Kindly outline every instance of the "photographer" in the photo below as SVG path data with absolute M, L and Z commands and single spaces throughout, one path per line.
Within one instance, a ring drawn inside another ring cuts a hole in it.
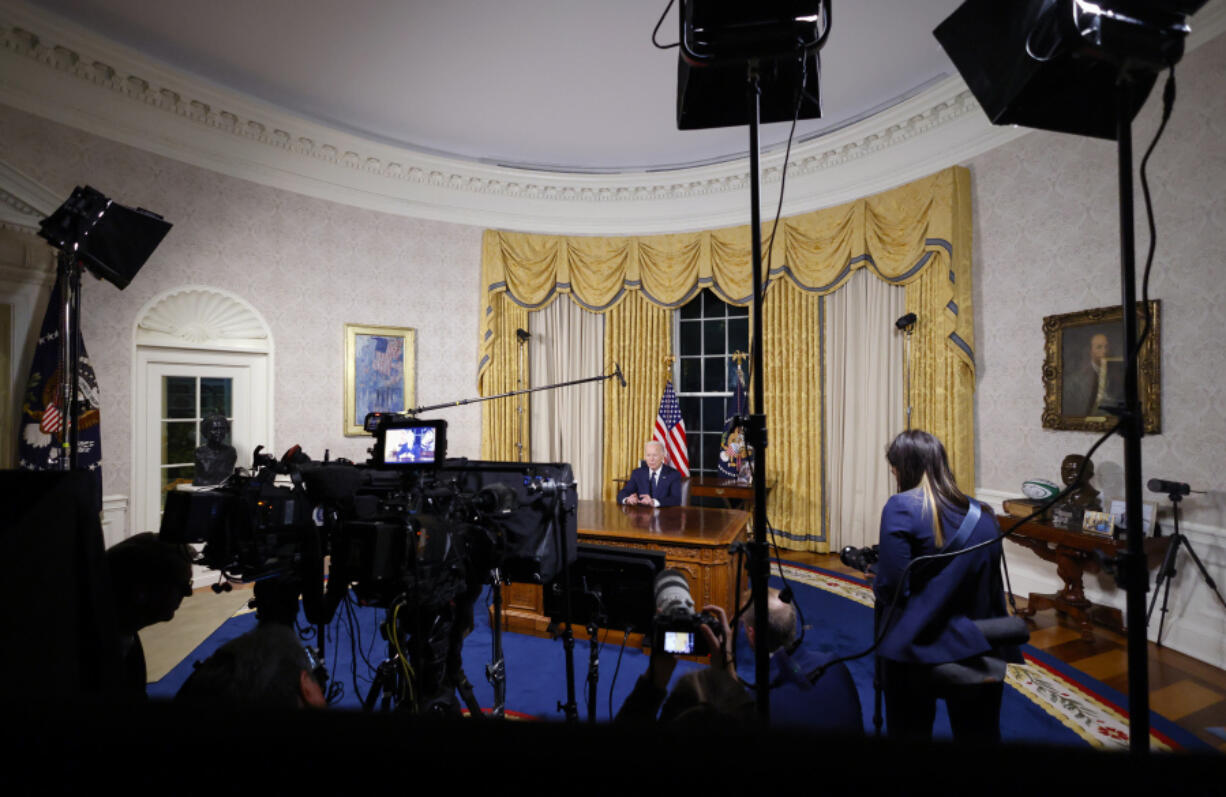
M 861 706 L 854 682 L 846 664 L 839 662 L 829 667 L 815 683 L 810 683 L 806 675 L 832 659 L 831 655 L 797 648 L 797 614 L 793 603 L 781 599 L 779 589 L 768 588 L 768 627 L 764 634 L 756 633 L 753 623 L 754 607 L 751 602 L 742 615 L 746 636 L 752 648 L 765 642 L 770 652 L 770 722 L 773 727 L 790 727 L 846 734 L 862 734 L 864 729 Z
M 640 677 L 614 719 L 617 724 L 646 723 L 658 722 L 708 728 L 722 725 L 734 727 L 753 722 L 756 715 L 752 698 L 735 676 L 735 667 L 728 653 L 727 644 L 730 634 L 726 613 L 721 607 L 707 605 L 702 610 L 716 617 L 722 630 L 722 640 L 706 625 L 701 625 L 698 630 L 705 639 L 710 655 L 710 667 L 682 675 L 671 693 L 666 690 L 676 665 L 676 656 L 653 647 L 647 671 Z
M 880 554 L 874 586 L 883 633 L 876 653 L 881 663 L 888 730 L 892 738 L 930 740 L 937 697 L 944 697 L 956 741 L 998 741 L 1003 682 L 949 685 L 934 675 L 933 665 L 970 660 L 989 652 L 1008 661 L 1022 661 L 1016 646 L 995 650 L 973 621 L 1006 616 L 1004 592 L 1000 580 L 1000 545 L 989 545 L 968 554 L 917 564 L 902 581 L 904 569 L 916 557 L 967 548 L 999 537 L 999 528 L 991 509 L 971 500 L 956 487 L 942 443 L 926 432 L 911 429 L 897 436 L 885 455 L 900 490 L 883 507 L 880 529 Z
M 175 698 L 178 703 L 202 706 L 242 708 L 321 708 L 327 705 L 319 683 L 312 674 L 312 663 L 293 629 L 277 623 L 264 623 L 226 643 L 205 660 L 197 663 L 193 672 L 183 684 Z

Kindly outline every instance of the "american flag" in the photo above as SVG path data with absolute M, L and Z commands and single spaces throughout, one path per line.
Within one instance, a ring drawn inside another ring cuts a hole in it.
M 56 404 L 49 404 L 44 410 L 39 425 L 39 429 L 44 433 L 50 435 L 58 433 L 62 426 L 62 417 Z
M 676 395 L 671 380 L 666 382 L 655 425 L 653 439 L 664 444 L 670 464 L 681 473 L 682 477 L 689 477 L 690 473 L 685 429 Z
M 373 359 L 372 366 L 374 370 L 385 375 L 390 375 L 394 367 L 399 365 L 402 344 L 400 340 L 392 338 L 376 337 L 376 352 Z

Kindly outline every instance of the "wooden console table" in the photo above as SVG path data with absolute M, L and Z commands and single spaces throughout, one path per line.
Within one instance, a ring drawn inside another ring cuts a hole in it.
M 1063 582 L 1063 588 L 1055 593 L 1044 594 L 1030 593 L 1026 609 L 1017 610 L 1020 616 L 1030 617 L 1040 610 L 1051 608 L 1077 619 L 1084 641 L 1093 641 L 1093 621 L 1117 631 L 1124 631 L 1123 615 L 1119 609 L 1093 603 L 1084 595 L 1083 572 L 1097 573 L 1102 569 L 1099 554 L 1111 557 L 1126 549 L 1126 541 L 1104 536 L 1031 522 L 1019 525 L 1020 518 L 1002 515 L 999 523 L 1003 531 L 1015 530 L 1006 539 L 1033 550 L 1041 559 L 1056 563 L 1058 574 Z M 1156 566 L 1170 544 L 1170 537 L 1151 537 L 1144 540 L 1144 551 L 1150 564 Z
M 663 551 L 668 566 L 681 571 L 687 579 L 697 609 L 706 604 L 722 606 L 731 618 L 738 602 L 735 595 L 736 561 L 727 550 L 733 542 L 743 538 L 750 514 L 739 510 L 680 507 L 651 508 L 619 505 L 614 502 L 580 500 L 577 505 L 578 540 L 614 547 L 641 548 Z M 549 619 L 544 613 L 542 586 L 514 583 L 504 590 L 503 630 L 546 636 Z M 641 635 L 632 634 L 628 646 L 642 646 Z M 575 637 L 587 637 L 583 628 L 575 627 Z M 742 593 L 748 592 L 748 579 L 742 577 Z

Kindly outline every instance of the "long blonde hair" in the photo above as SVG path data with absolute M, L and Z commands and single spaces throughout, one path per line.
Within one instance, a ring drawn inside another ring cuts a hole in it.
M 908 430 L 898 435 L 887 449 L 887 462 L 896 470 L 900 492 L 920 487 L 925 510 L 931 514 L 934 540 L 938 548 L 944 546 L 944 537 L 940 514 L 940 509 L 945 506 L 951 506 L 961 510 L 969 509 L 969 499 L 958 488 L 949 466 L 945 449 L 939 440 L 929 433 L 919 430 Z

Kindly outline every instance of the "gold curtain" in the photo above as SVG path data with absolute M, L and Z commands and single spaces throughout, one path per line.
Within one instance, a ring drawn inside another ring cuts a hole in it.
M 839 288 L 858 268 L 867 268 L 879 278 L 905 287 L 907 310 L 918 315 L 913 342 L 911 393 L 914 426 L 926 429 L 944 440 L 959 485 L 967 492 L 974 491 L 973 398 L 974 383 L 969 172 L 963 167 L 952 168 L 868 198 L 782 220 L 771 250 L 769 281 L 773 282 L 764 307 L 764 325 L 770 316 L 770 293 L 782 297 L 776 329 L 781 345 L 768 344 L 767 381 L 782 350 L 820 345 L 820 333 L 788 316 L 804 298 L 812 301 Z M 561 292 L 593 312 L 610 312 L 632 295 L 665 308 L 679 307 L 705 287 L 738 306 L 751 300 L 750 228 L 742 226 L 682 234 L 633 237 L 548 236 L 488 230 L 483 241 L 483 285 L 491 308 L 499 295 L 508 294 L 518 309 L 542 307 Z M 810 417 L 810 434 L 785 456 L 779 424 L 773 417 L 767 466 L 781 478 L 769 504 L 773 525 L 801 538 L 822 537 L 821 513 L 794 492 L 807 489 L 813 502 L 820 504 L 822 458 L 819 377 L 803 396 L 817 408 Z M 485 380 L 514 379 L 514 346 L 503 339 L 517 327 L 496 309 L 488 313 L 481 348 L 481 393 L 489 395 Z M 654 416 L 662 387 L 649 378 L 624 417 Z M 639 454 L 618 449 L 622 443 L 606 437 L 606 482 L 637 460 Z M 495 434 L 507 421 L 483 423 L 483 451 L 500 450 Z M 629 336 L 623 345 L 647 345 L 645 336 Z M 785 394 L 779 392 L 780 412 L 787 413 Z M 666 345 L 671 330 L 651 342 Z M 778 378 L 801 379 L 799 373 L 787 372 Z M 611 456 L 628 455 L 612 467 Z M 491 407 L 490 416 L 506 411 Z
M 516 329 L 527 328 L 528 312 L 503 293 L 488 295 L 485 309 L 487 346 L 482 349 L 489 352 L 490 361 L 482 363 L 478 387 L 481 396 L 491 396 L 527 387 L 528 364 L 526 349 L 522 365 L 524 385 L 517 385 L 519 364 Z M 482 458 L 487 460 L 510 461 L 517 460 L 516 442 L 521 438 L 516 398 L 505 398 L 482 403 Z M 529 442 L 530 438 L 529 415 L 525 399 L 522 417 L 522 437 L 526 462 L 530 461 Z
M 789 280 L 772 281 L 763 299 L 763 388 L 768 427 L 766 470 L 768 481 L 775 483 L 768 504 L 768 516 L 781 546 L 824 552 L 828 550 L 825 532 L 823 435 L 822 295 L 802 290 Z
M 659 403 L 666 379 L 664 358 L 671 353 L 672 331 L 672 312 L 651 302 L 638 293 L 633 293 L 605 314 L 605 338 L 604 345 L 606 374 L 619 363 L 627 382 L 625 389 L 615 379 L 605 383 L 604 396 L 605 433 L 604 438 L 602 495 L 607 500 L 614 500 L 617 489 L 613 480 L 629 473 L 642 457 L 643 445 L 651 439 Z

